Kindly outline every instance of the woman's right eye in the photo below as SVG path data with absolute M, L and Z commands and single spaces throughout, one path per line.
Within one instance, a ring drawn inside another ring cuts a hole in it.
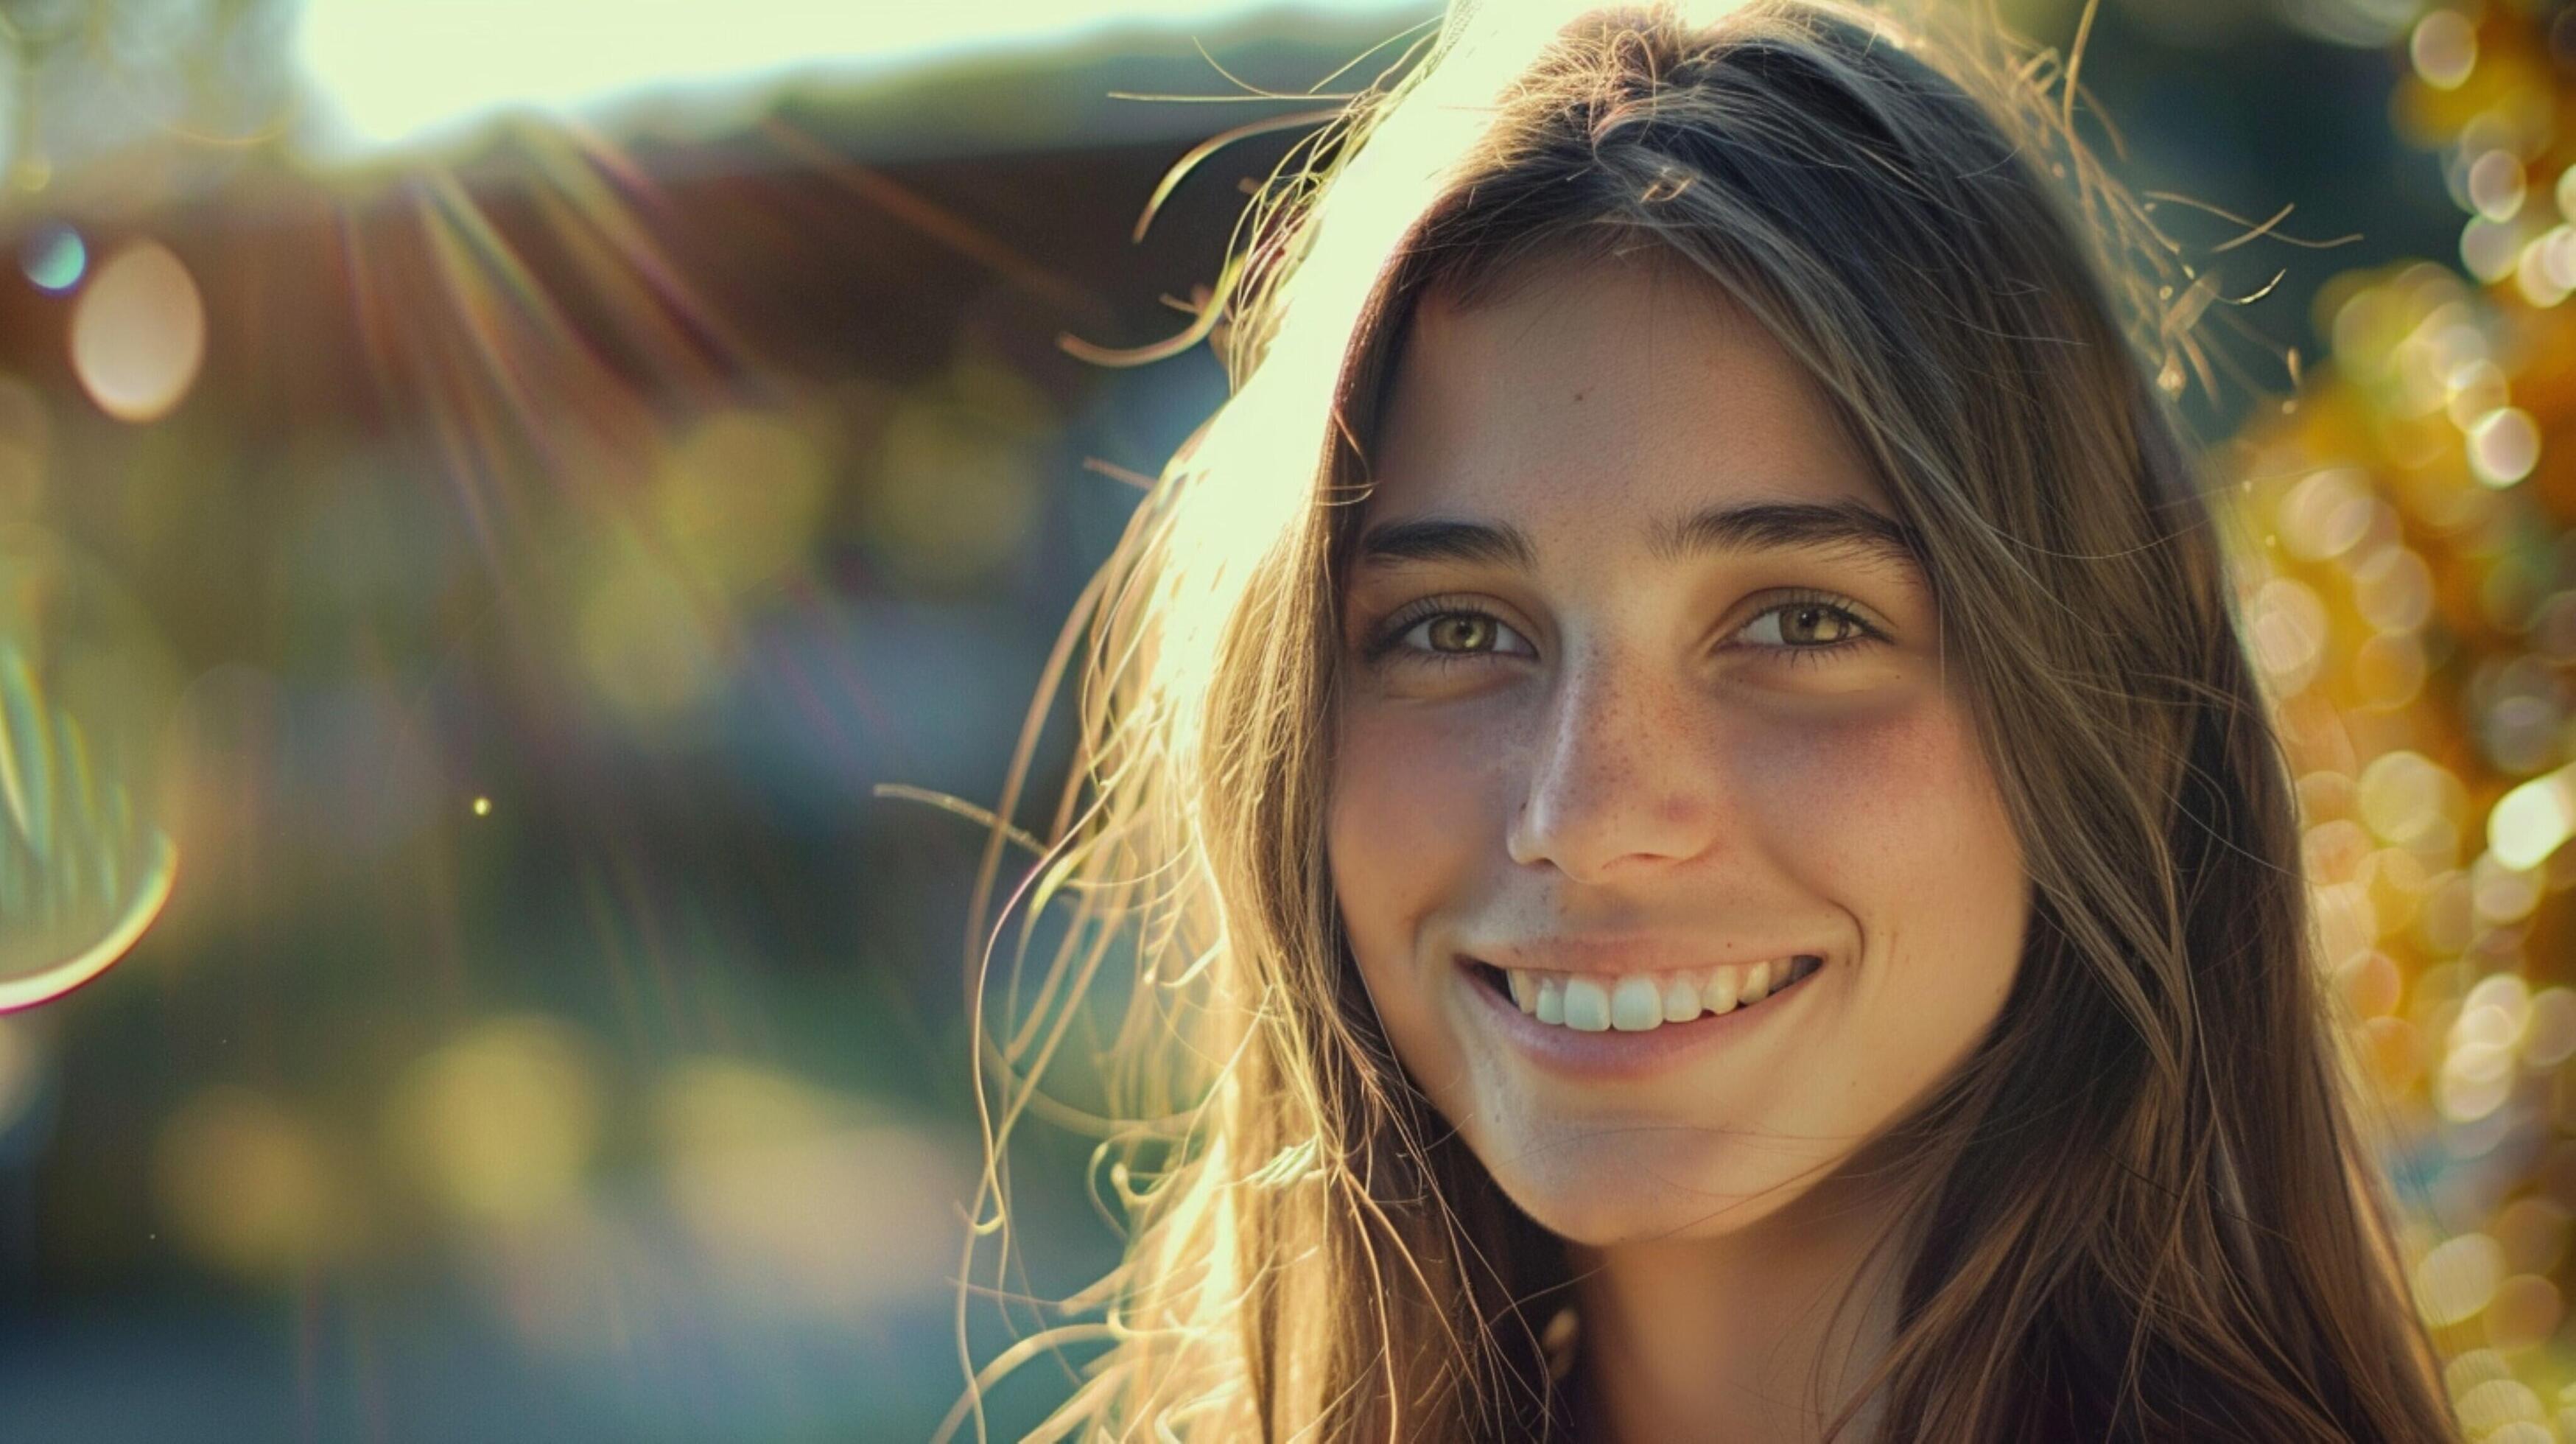
M 1468 608 L 1445 607 L 1394 622 L 1372 654 L 1374 658 L 1401 652 L 1407 660 L 1446 665 L 1489 656 L 1535 656 L 1535 650 L 1520 634 L 1493 614 Z

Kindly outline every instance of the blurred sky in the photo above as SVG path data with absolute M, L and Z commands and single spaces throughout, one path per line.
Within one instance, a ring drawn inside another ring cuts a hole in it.
M 815 0 L 737 0 L 713 6 L 688 0 L 451 0 L 391 7 L 376 0 L 306 0 L 297 49 L 329 118 L 308 140 L 320 152 L 359 153 L 457 130 L 499 109 L 530 107 L 567 110 L 644 97 L 665 101 L 684 88 L 768 83 L 793 72 L 843 77 L 1002 47 L 1072 43 L 1123 23 L 1225 23 L 1269 7 L 1256 0 L 993 0 L 973 4 L 819 3 Z M 1412 0 L 1307 0 L 1297 8 L 1318 16 L 1350 17 L 1420 10 Z

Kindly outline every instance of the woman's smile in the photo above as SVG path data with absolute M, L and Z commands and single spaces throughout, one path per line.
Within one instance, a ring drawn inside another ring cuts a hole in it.
M 1826 962 L 1810 952 L 1732 965 L 1611 973 L 1506 968 L 1461 954 L 1455 960 L 1468 1006 L 1481 1010 L 1496 1037 L 1540 1068 L 1575 1079 L 1622 1080 L 1688 1065 L 1716 1050 L 1738 1050 L 1759 1030 L 1792 1025 L 1786 1005 L 1792 997 L 1804 999 Z
M 1499 967 L 1470 960 L 1525 1013 L 1543 1023 L 1585 1032 L 1648 1032 L 1753 1005 L 1801 980 L 1823 965 L 1820 956 L 1805 954 L 1735 966 L 1604 975 Z

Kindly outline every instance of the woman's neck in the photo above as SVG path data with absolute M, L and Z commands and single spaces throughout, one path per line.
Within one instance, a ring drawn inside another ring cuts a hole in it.
M 1833 1178 L 1744 1230 L 1709 1239 L 1657 1241 L 1573 1250 L 1588 1400 L 1586 1437 L 1607 1444 L 1692 1440 L 1694 1444 L 1765 1444 L 1815 1440 L 1865 1380 L 1892 1337 L 1896 1286 L 1905 1249 L 1893 1242 L 1872 1258 L 1869 1251 L 1896 1225 L 1893 1202 Z M 1875 1410 L 1863 1409 L 1844 1438 L 1861 1441 L 1875 1435 Z

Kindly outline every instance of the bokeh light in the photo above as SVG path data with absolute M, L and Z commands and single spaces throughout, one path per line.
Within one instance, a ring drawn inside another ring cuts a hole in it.
M 898 1121 L 870 1117 L 866 1107 L 775 1072 L 731 1059 L 701 1059 L 678 1070 L 660 1087 L 653 1107 L 672 1203 L 699 1249 L 741 1299 L 758 1308 L 780 1307 L 844 1317 L 923 1286 L 948 1266 L 938 1246 L 948 1237 L 943 1205 L 964 1178 L 960 1164 L 942 1145 Z
M 593 562 L 586 596 L 576 616 L 578 660 L 594 691 L 619 716 L 649 736 L 693 715 L 713 699 L 736 659 L 731 613 L 721 598 L 705 595 L 669 557 L 634 534 L 623 534 Z
M 600 1089 L 589 1045 L 566 1025 L 537 1016 L 503 1016 L 482 1023 L 415 1064 L 389 1104 L 384 1131 L 392 1153 L 433 1198 L 463 1220 L 515 1222 L 560 1209 L 577 1198 L 599 1139 Z
M 2347 466 L 2322 469 L 2296 484 L 2284 499 L 2278 517 L 2282 544 L 2293 556 L 2310 561 L 2324 561 L 2341 555 L 2359 543 L 2373 525 L 2375 502 L 2364 475 Z
M 2539 1274 L 2525 1273 L 2510 1276 L 2499 1285 L 2484 1320 L 2489 1341 L 2500 1350 L 2521 1352 L 2544 1343 L 2553 1335 L 2564 1315 L 2563 1301 L 2555 1282 Z M 2547 1415 L 2535 1412 L 2530 1417 L 2534 1423 L 2545 1423 Z
M 2490 813 L 2488 825 L 2489 846 L 2496 857 L 2511 868 L 2534 868 L 2549 858 L 2576 830 L 2576 763 L 2520 785 L 2498 800 Z
M 2466 428 L 2471 465 L 2480 481 L 2492 487 L 2510 486 L 2528 476 L 2539 459 L 2541 440 L 2539 428 L 2529 413 L 2514 407 L 2499 407 L 2480 416 Z
M 2459 11 L 2439 6 L 2429 9 L 2415 27 L 2407 47 L 2416 72 L 2429 84 L 2443 90 L 2457 89 L 2467 79 L 2477 60 L 2477 36 L 2474 26 Z
M 2417 1265 L 2415 1277 L 2418 1308 L 2427 1320 L 2440 1326 L 2470 1320 L 2488 1306 L 2502 1277 L 2503 1254 L 2496 1242 L 2483 1234 L 2473 1233 L 2449 1239 L 2431 1249 Z
M 2487 151 L 2477 156 L 2467 169 L 2466 186 L 2470 203 L 2479 214 L 2494 222 L 2509 222 L 2521 209 L 2525 196 L 2523 167 L 2521 159 L 2509 151 L 2498 149 Z
M 356 1242 L 358 1223 L 345 1182 L 314 1126 L 289 1105 L 267 1093 L 230 1085 L 207 1089 L 174 1114 L 163 1127 L 153 1160 L 161 1215 L 179 1243 L 218 1269 L 253 1280 L 280 1276 L 340 1254 Z
M 2246 605 L 2296 762 L 2317 925 L 2362 1072 L 2379 1091 L 2390 1173 L 2409 1216 L 2404 1251 L 2466 1437 L 2530 1442 L 2576 1437 L 2576 1364 L 2566 1314 L 2570 1207 L 2576 1207 L 2576 994 L 2573 990 L 2576 802 L 2576 476 L 2556 442 L 2576 420 L 2576 339 L 2567 302 L 2576 289 L 2576 178 L 2562 115 L 2571 83 L 2551 39 L 2512 7 L 2432 7 L 2415 22 L 2392 115 L 2405 135 L 2442 153 L 2442 177 L 2461 216 L 2456 271 L 2418 262 L 2353 271 L 2329 284 L 2317 301 L 2331 356 L 2308 371 L 2297 407 L 2248 429 L 2240 456 L 2245 530 L 2280 543 L 2247 559 Z
M 205 309 L 193 276 L 175 254 L 157 242 L 141 241 L 119 249 L 100 266 L 74 307 L 70 340 L 72 365 L 84 388 L 101 409 L 120 420 L 145 423 L 166 414 L 186 395 L 204 361 L 207 337 Z
M 871 548 L 892 573 L 926 587 L 954 589 L 975 582 L 1019 555 L 1035 535 L 1042 492 L 1034 469 L 1051 420 L 1046 400 L 1024 380 L 992 367 L 968 364 L 900 401 L 881 433 L 878 482 L 864 504 Z
M 68 292 L 78 285 L 87 270 L 88 258 L 87 246 L 79 232 L 68 225 L 47 222 L 34 227 L 21 244 L 19 255 L 22 272 L 38 289 L 57 294 Z
M 2265 585 L 2256 597 L 2249 628 L 2253 654 L 2283 694 L 2303 690 L 2316 675 L 2323 658 L 2328 626 L 2327 612 L 2313 590 L 2295 581 L 2279 579 Z
M 720 595 L 737 596 L 774 581 L 808 563 L 831 490 L 830 463 L 797 417 L 731 409 L 699 422 L 665 457 L 654 483 L 652 506 L 659 530 L 692 576 Z
M 2547 1417 L 2537 1393 L 2513 1377 L 2486 1380 L 2461 1394 L 2455 1402 L 2461 1422 L 2474 1440 L 2487 1441 L 2502 1437 L 2510 1441 L 2520 1435 L 2503 1432 L 2538 1425 Z M 2544 1429 L 2541 1438 L 2549 1438 Z

